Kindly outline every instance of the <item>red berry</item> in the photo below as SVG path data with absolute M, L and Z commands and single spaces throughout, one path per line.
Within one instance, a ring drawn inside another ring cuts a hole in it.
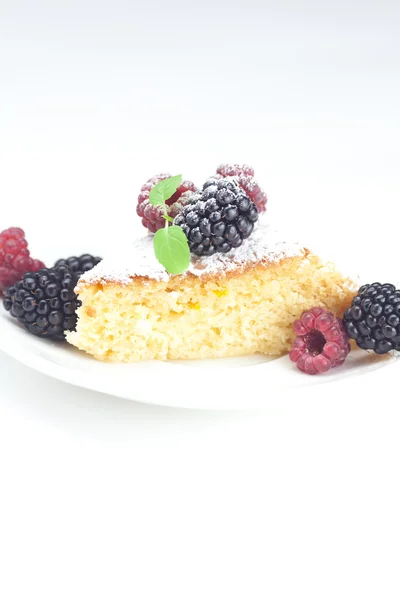
M 9 286 L 17 282 L 25 272 L 39 270 L 45 266 L 41 261 L 31 259 L 25 235 L 23 230 L 19 228 L 10 228 L 0 233 L 0 292 L 2 292 Z
M 329 329 L 334 324 L 335 320 L 335 316 L 329 311 L 324 311 L 324 313 L 321 313 L 316 319 L 315 323 L 315 327 L 318 331 L 323 332 Z
M 17 271 L 21 273 L 24 273 L 30 270 L 32 262 L 29 252 L 26 248 L 22 248 L 19 252 L 10 262 L 12 267 Z
M 293 329 L 296 335 L 299 336 L 304 336 L 308 331 L 306 327 L 302 324 L 301 320 L 296 320 L 293 324 Z
M 238 177 L 239 184 L 245 192 L 248 197 L 255 203 L 260 213 L 264 212 L 266 211 L 267 197 L 266 193 L 262 190 L 257 181 L 254 177 L 250 177 L 243 175 Z
M 0 294 L 4 291 L 10 286 L 14 284 L 20 277 L 20 273 L 8 267 L 0 266 Z
M 136 209 L 137 213 L 142 219 L 142 223 L 151 233 L 155 233 L 159 229 L 165 226 L 165 220 L 163 216 L 163 209 L 159 206 L 152 206 L 149 202 L 150 191 L 158 182 L 170 177 L 170 174 L 166 173 L 157 175 L 148 180 L 142 187 L 138 199 L 138 203 Z M 173 218 L 178 214 L 185 204 L 189 202 L 189 195 L 186 195 L 186 192 L 194 192 L 198 190 L 192 181 L 181 181 L 181 183 L 177 190 L 170 199 L 166 201 L 168 207 L 168 214 Z M 182 198 L 185 193 L 184 199 Z
M 217 169 L 217 173 L 219 176 L 226 177 L 235 176 L 237 179 L 239 184 L 246 194 L 257 206 L 259 213 L 266 212 L 267 196 L 263 190 L 262 190 L 254 176 L 254 169 L 248 165 L 232 164 L 222 164 Z
M 329 371 L 332 367 L 331 362 L 327 357 L 322 354 L 319 354 L 313 358 L 314 364 L 315 367 L 318 373 L 321 373 Z
M 222 164 L 217 168 L 216 172 L 224 177 L 245 175 L 252 177 L 254 176 L 254 169 L 248 165 L 242 164 L 226 163 L 228 164 Z
M 32 265 L 30 270 L 33 272 L 35 272 L 45 268 L 45 264 L 41 261 L 37 259 L 32 259 Z
M 300 320 L 303 326 L 306 331 L 311 331 L 315 326 L 315 316 L 310 312 L 304 312 L 302 315 Z
M 341 349 L 339 345 L 333 342 L 329 342 L 325 344 L 324 351 L 324 355 L 328 358 L 335 361 L 338 360 L 340 355 Z
M 299 370 L 311 375 L 326 372 L 332 368 L 343 364 L 350 350 L 349 339 L 345 332 L 341 319 L 334 316 L 331 312 L 319 307 L 315 307 L 303 313 L 300 319 L 294 322 L 293 327 L 296 336 L 289 354 L 290 361 L 295 362 Z

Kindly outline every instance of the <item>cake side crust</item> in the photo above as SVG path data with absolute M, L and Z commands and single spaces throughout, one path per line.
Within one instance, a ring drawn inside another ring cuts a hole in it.
M 198 267 L 195 274 L 189 271 L 181 275 L 170 275 L 168 279 L 168 283 L 172 282 L 177 283 L 187 281 L 194 281 L 198 279 L 204 282 L 228 280 L 233 277 L 237 277 L 248 272 L 253 272 L 258 268 L 263 268 L 267 269 L 280 264 L 284 261 L 295 257 L 276 258 L 276 256 L 270 255 L 259 260 L 256 264 L 252 263 L 232 263 L 230 269 L 225 271 L 221 270 L 214 272 Z M 113 285 L 124 287 L 136 282 L 142 285 L 150 285 L 158 281 L 151 277 L 146 275 L 127 275 L 127 280 L 121 281 L 116 280 L 112 275 L 108 277 L 106 275 L 102 278 L 95 276 L 90 279 L 80 278 L 74 292 L 81 294 L 85 289 L 95 285 L 100 285 L 104 286 Z M 311 252 L 305 248 L 301 248 L 296 255 L 300 258 L 307 258 Z

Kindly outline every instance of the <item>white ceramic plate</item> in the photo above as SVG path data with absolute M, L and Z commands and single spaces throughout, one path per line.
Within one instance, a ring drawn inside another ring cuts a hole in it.
M 300 373 L 287 357 L 272 359 L 259 355 L 226 359 L 195 361 L 155 361 L 131 364 L 116 364 L 99 362 L 84 353 L 65 343 L 55 343 L 32 336 L 24 329 L 1 307 L 0 312 L 0 349 L 24 364 L 44 374 L 74 385 L 119 397 L 158 405 L 199 409 L 243 409 L 268 407 L 268 398 L 284 390 L 297 387 L 320 385 L 339 379 L 356 375 L 391 364 L 397 360 L 393 355 L 384 359 L 360 350 L 351 352 L 344 365 L 325 374 L 312 377 Z M 170 380 L 177 382 L 173 387 L 168 385 Z

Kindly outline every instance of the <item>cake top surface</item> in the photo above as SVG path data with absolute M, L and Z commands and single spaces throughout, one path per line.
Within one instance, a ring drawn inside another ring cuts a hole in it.
M 274 263 L 288 257 L 301 256 L 305 251 L 299 243 L 283 241 L 282 236 L 262 219 L 258 226 L 250 237 L 244 241 L 240 247 L 233 249 L 226 254 L 217 253 L 210 257 L 197 257 L 192 255 L 191 262 L 188 269 L 184 275 L 189 273 L 199 277 L 212 277 L 265 262 Z M 168 281 L 172 277 L 178 277 L 169 274 L 161 264 L 156 259 L 153 246 L 153 236 L 147 235 L 136 240 L 126 249 L 121 249 L 118 253 L 103 260 L 95 267 L 81 276 L 78 285 L 89 285 L 101 283 L 112 283 L 127 284 L 135 277 L 144 277 L 158 281 Z

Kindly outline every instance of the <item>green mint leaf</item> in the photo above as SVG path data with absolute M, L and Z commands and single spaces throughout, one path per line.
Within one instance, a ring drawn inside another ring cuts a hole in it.
M 158 230 L 155 234 L 153 243 L 155 254 L 157 259 L 165 268 L 170 274 L 180 274 L 186 271 L 190 263 L 190 251 L 187 239 L 183 231 L 180 227 L 172 225 Z
M 182 175 L 177 175 L 166 179 L 159 182 L 151 189 L 149 198 L 150 204 L 155 205 L 163 205 L 176 191 L 180 184 L 182 180 Z

